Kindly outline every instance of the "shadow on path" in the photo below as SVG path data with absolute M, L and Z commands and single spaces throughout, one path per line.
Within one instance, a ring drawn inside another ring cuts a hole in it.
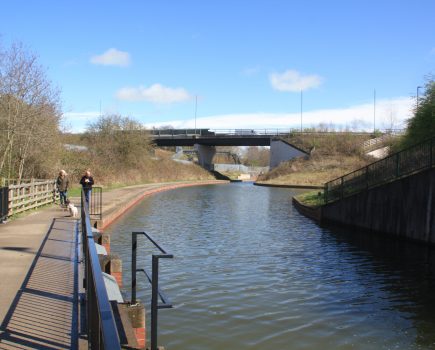
M 17 293 L 0 327 L 0 349 L 78 349 L 78 278 L 77 221 L 66 219 L 54 219 L 41 245 L 21 287 Z

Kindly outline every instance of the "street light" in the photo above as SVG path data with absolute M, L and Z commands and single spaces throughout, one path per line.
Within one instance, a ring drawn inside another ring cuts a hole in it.
M 196 122 L 197 116 L 197 95 L 195 95 L 195 136 L 197 133 L 197 126 Z
M 301 134 L 303 130 L 302 126 L 303 124 L 302 125 L 303 111 L 303 91 L 301 88 L 300 104 L 300 108 L 301 122 L 300 130 Z
M 417 86 L 417 95 L 416 108 L 416 112 L 418 112 L 419 98 L 419 89 L 423 88 L 421 86 Z
M 376 117 L 376 89 L 374 89 L 374 99 L 373 116 L 374 122 L 373 133 L 375 136 L 376 132 L 376 126 L 375 128 L 376 124 L 375 125 Z

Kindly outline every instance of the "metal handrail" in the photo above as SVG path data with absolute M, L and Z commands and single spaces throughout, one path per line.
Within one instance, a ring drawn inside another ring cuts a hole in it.
M 397 179 L 418 172 L 431 168 L 435 165 L 435 137 L 395 153 L 383 159 L 374 162 L 368 165 L 325 183 L 324 188 L 324 194 L 325 204 L 362 191 Z
M 132 280 L 131 303 L 135 305 L 137 301 L 136 297 L 137 277 L 137 272 L 143 272 L 146 276 L 152 287 L 151 306 L 151 350 L 157 350 L 158 339 L 158 310 L 161 309 L 172 308 L 173 306 L 167 297 L 159 287 L 159 259 L 164 258 L 173 258 L 173 254 L 168 254 L 151 236 L 144 232 L 132 232 L 132 265 L 131 269 L 132 273 Z M 143 235 L 163 254 L 152 254 L 152 274 L 151 277 L 145 269 L 137 269 L 137 235 Z M 159 297 L 162 302 L 163 303 L 159 303 Z
M 89 206 L 87 202 L 84 198 L 84 193 L 82 189 L 81 202 L 81 223 L 82 233 L 83 255 L 85 259 L 85 275 L 84 286 L 86 290 L 86 315 L 88 343 L 90 349 L 101 349 L 114 350 L 121 349 L 120 341 L 115 320 L 105 285 L 93 236 L 89 213 Z
M 90 218 L 97 220 L 102 220 L 102 187 L 94 186 L 93 185 L 90 198 L 89 209 L 89 214 Z

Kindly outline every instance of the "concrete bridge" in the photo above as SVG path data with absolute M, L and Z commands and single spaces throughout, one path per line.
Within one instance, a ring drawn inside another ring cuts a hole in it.
M 198 153 L 199 164 L 205 168 L 211 170 L 213 157 L 216 153 L 215 146 L 270 146 L 270 168 L 278 166 L 283 161 L 299 157 L 308 156 L 307 152 L 281 139 L 289 136 L 293 131 L 289 129 L 187 129 L 169 129 L 167 130 L 151 130 L 153 141 L 156 145 L 161 147 L 170 146 L 193 146 Z

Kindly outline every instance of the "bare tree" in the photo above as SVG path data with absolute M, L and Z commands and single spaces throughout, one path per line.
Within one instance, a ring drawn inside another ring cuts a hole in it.
M 246 151 L 243 160 L 243 164 L 250 166 L 265 166 L 269 165 L 269 158 L 270 150 L 264 147 L 251 146 L 246 149 Z
M 43 157 L 55 149 L 51 141 L 57 138 L 60 119 L 59 91 L 53 88 L 44 71 L 37 61 L 37 57 L 25 49 L 22 44 L 13 44 L 8 50 L 0 48 L 0 127 L 3 140 L 0 144 L 0 174 L 10 177 L 14 176 L 21 180 L 26 170 L 26 163 L 31 156 L 42 152 Z
M 87 130 L 84 136 L 90 146 L 93 153 L 100 159 L 105 161 L 108 165 L 115 166 L 130 166 L 139 163 L 150 155 L 152 148 L 150 143 L 149 132 L 137 121 L 131 118 L 115 114 L 102 116 L 96 121 L 88 125 Z

